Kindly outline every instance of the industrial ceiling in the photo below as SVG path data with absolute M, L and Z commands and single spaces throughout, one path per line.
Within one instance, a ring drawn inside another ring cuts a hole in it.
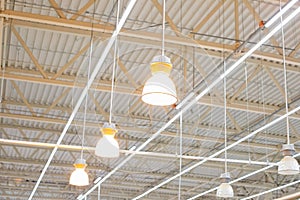
M 141 99 L 144 84 L 151 75 L 150 68 L 151 60 L 162 52 L 163 0 L 76 0 L 1 0 L 0 9 L 1 70 L 0 177 L 0 199 L 20 200 L 27 199 L 101 199 L 109 200 L 146 199 L 216 199 L 216 189 L 220 184 L 220 176 L 224 171 L 225 127 L 227 135 L 227 162 L 235 195 L 233 199 L 295 199 L 300 196 L 300 175 L 286 176 L 277 174 L 277 163 L 282 159 L 281 146 L 287 143 L 287 117 L 289 122 L 290 142 L 295 145 L 296 157 L 299 162 L 300 144 L 300 14 L 291 15 L 300 7 L 299 0 L 269 27 L 263 26 L 291 1 L 284 0 L 165 0 L 165 55 L 170 58 L 173 66 L 170 76 L 176 84 L 179 108 L 175 105 L 162 107 L 145 104 Z M 120 156 L 116 158 L 101 158 L 94 154 L 96 143 L 102 137 L 100 129 L 111 118 L 118 130 L 116 138 L 120 146 Z M 69 185 L 69 178 L 74 168 L 73 164 L 81 155 L 82 146 L 90 182 L 88 186 L 81 187 Z M 224 77 L 226 77 L 226 128 L 224 121 Z M 252 52 L 249 52 L 266 37 L 268 38 Z M 115 76 L 112 80 L 114 62 L 116 66 Z M 110 102 L 114 82 L 112 108 Z M 287 94 L 288 113 L 286 107 L 285 94 Z

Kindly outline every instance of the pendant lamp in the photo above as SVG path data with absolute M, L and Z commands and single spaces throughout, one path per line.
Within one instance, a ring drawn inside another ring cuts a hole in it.
M 176 89 L 175 85 L 172 80 L 169 76 L 172 68 L 172 65 L 169 58 L 164 55 L 164 42 L 165 20 L 165 0 L 163 2 L 163 21 L 162 26 L 163 24 L 162 33 L 162 54 L 158 56 L 154 57 L 151 63 L 151 69 L 152 77 L 147 80 L 144 86 L 142 93 L 142 101 L 150 105 L 159 106 L 166 106 L 175 104 L 177 101 L 177 96 Z
M 114 86 L 115 82 L 116 64 L 116 58 L 118 53 L 117 49 L 118 45 L 118 39 L 116 38 L 114 46 L 113 63 L 112 72 L 111 89 L 110 106 L 109 119 L 109 123 L 105 122 L 101 130 L 102 134 L 102 138 L 97 142 L 95 150 L 95 155 L 100 157 L 109 158 L 115 158 L 119 157 L 119 145 L 116 139 L 115 140 L 115 135 L 117 132 L 117 130 L 114 123 L 112 123 L 112 112 L 113 106 Z M 117 19 L 116 23 L 118 23 L 119 19 L 120 0 L 118 2 L 117 15 Z
M 77 159 L 74 164 L 75 169 L 72 173 L 70 177 L 69 184 L 77 186 L 85 186 L 89 185 L 89 179 L 88 175 L 85 170 L 85 169 L 87 165 L 85 160 L 83 159 Z
M 116 133 L 117 133 L 117 129 L 115 128 L 115 124 L 113 124 L 105 123 L 102 129 L 101 128 L 102 136 L 102 137 L 98 142 L 96 146 L 95 153 L 97 156 L 109 158 L 114 158 L 119 157 L 119 145 L 116 139 L 114 138 Z
M 170 73 L 172 68 L 172 65 L 169 58 L 166 56 L 160 55 L 153 58 L 151 65 L 151 70 L 152 76 L 151 78 L 147 80 L 143 89 L 142 96 L 142 100 L 146 103 L 151 105 L 160 106 L 164 106 L 171 105 L 177 102 L 177 98 L 176 89 L 175 85 L 169 76 Z
M 221 182 L 222 182 L 220 186 L 218 187 L 217 192 L 217 197 L 227 198 L 234 197 L 234 194 L 233 189 L 231 185 L 229 183 L 231 179 L 230 177 L 230 173 L 228 172 L 221 174 L 220 179 L 221 177 Z
M 278 167 L 278 174 L 287 175 L 294 175 L 299 174 L 299 166 L 298 162 L 293 156 L 295 152 L 294 145 L 290 143 L 289 121 L 288 115 L 286 117 L 287 143 L 287 144 L 282 145 L 282 151 L 284 158 L 279 162 Z M 281 24 L 282 42 L 283 60 L 284 76 L 285 96 L 285 105 L 286 113 L 288 113 L 288 106 L 287 85 L 287 74 L 285 52 L 285 44 L 283 28 L 282 19 L 282 15 L 281 18 Z M 281 10 L 281 4 L 280 6 L 280 12 Z
M 298 162 L 293 156 L 295 152 L 294 145 L 292 144 L 285 144 L 282 146 L 282 150 L 281 150 L 284 157 L 283 158 L 279 163 L 278 166 L 278 173 L 282 175 L 295 175 L 299 173 L 299 166 Z

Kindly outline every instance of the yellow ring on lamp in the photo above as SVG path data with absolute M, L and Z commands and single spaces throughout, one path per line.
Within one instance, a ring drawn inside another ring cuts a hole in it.
M 117 130 L 112 128 L 106 127 L 108 128 L 102 128 L 101 131 L 103 135 L 113 135 L 117 133 Z
M 164 72 L 168 74 L 170 74 L 170 73 L 172 69 L 172 65 L 171 63 L 163 62 L 155 62 L 151 63 L 151 68 L 150 66 L 152 74 L 158 72 Z
M 75 163 L 74 166 L 76 168 L 84 168 L 88 165 L 80 163 L 79 163 Z

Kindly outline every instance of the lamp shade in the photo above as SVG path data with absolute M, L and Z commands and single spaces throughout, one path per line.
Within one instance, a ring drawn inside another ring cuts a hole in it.
M 95 153 L 97 156 L 110 158 L 114 158 L 119 157 L 119 145 L 115 138 L 114 139 L 114 135 L 103 135 L 103 136 L 98 142 L 96 146 Z
M 86 165 L 87 167 L 85 160 L 83 159 L 77 159 L 74 165 L 75 166 L 75 170 L 72 173 L 70 177 L 69 183 L 72 185 L 79 186 L 85 186 L 89 185 L 89 179 L 88 175 L 85 170 Z
M 299 165 L 297 161 L 294 157 L 290 156 L 284 156 L 282 160 L 279 162 L 278 169 L 278 173 L 284 175 L 294 175 L 299 173 Z
M 234 194 L 232 186 L 228 183 L 221 183 L 221 184 L 217 190 L 217 197 L 221 197 L 225 198 L 234 197 Z
M 174 104 L 177 100 L 176 88 L 173 82 L 169 77 L 167 73 L 163 72 L 155 72 L 151 78 L 147 80 L 143 89 L 142 96 L 142 101 L 143 101 L 148 104 L 158 106 L 165 106 Z

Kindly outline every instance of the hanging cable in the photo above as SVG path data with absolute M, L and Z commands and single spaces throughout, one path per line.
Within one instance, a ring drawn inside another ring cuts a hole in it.
M 245 61 L 245 75 L 246 91 L 246 96 L 247 102 L 246 107 L 247 111 L 246 115 L 247 125 L 247 131 L 248 135 L 250 133 L 249 124 L 249 102 L 248 87 L 248 75 L 247 68 L 247 64 Z M 251 161 L 250 145 L 250 139 L 249 137 L 247 141 L 248 145 L 248 159 L 250 163 Z
M 88 97 L 88 93 L 85 97 L 85 102 L 84 113 L 83 126 L 82 143 L 81 155 L 81 159 L 83 159 L 83 152 L 85 136 L 86 122 L 87 105 Z M 92 32 L 91 30 L 90 45 L 89 57 L 88 64 L 87 81 L 89 80 L 90 76 L 91 64 L 92 60 L 93 44 L 93 31 Z M 92 30 L 93 30 L 93 22 L 92 24 Z M 73 99 L 72 100 L 73 102 Z
M 112 77 L 111 90 L 110 108 L 109 119 L 109 124 L 113 123 L 112 122 L 112 113 L 113 101 L 114 89 L 115 79 L 116 62 L 117 48 L 118 42 L 118 38 L 116 35 L 115 38 L 116 36 L 114 48 L 113 65 Z M 118 0 L 117 8 L 117 12 L 116 25 L 117 26 L 119 19 L 120 3 L 120 1 Z
M 281 26 L 282 42 L 282 49 L 283 59 L 284 75 L 284 79 L 285 95 L 285 105 L 286 113 L 288 113 L 288 106 L 287 83 L 287 75 L 286 64 L 285 47 L 285 41 L 284 36 L 283 23 L 282 14 L 280 18 L 281 22 Z M 289 123 L 289 118 L 287 115 L 286 119 L 287 131 L 287 142 L 288 146 L 290 144 L 290 140 Z M 280 1 L 280 13 L 281 11 L 281 2 L 282 4 L 281 0 Z
M 165 34 L 165 0 L 163 0 L 163 16 L 162 31 L 162 56 L 164 56 L 164 52 L 165 48 L 164 43 L 165 37 L 164 32 Z
M 179 173 L 181 173 L 182 169 L 182 135 L 183 129 L 182 116 L 182 112 L 180 115 L 180 130 L 179 141 L 180 139 L 179 146 L 179 156 L 180 154 L 179 163 Z M 178 195 L 178 200 L 182 199 L 181 198 L 181 186 L 182 178 L 183 177 L 179 176 L 179 180 Z
M 226 122 L 227 109 L 226 90 L 226 76 L 224 76 L 224 136 L 225 142 L 224 140 L 225 150 L 224 154 L 225 158 L 225 173 L 227 173 L 227 120 Z M 224 73 L 226 70 L 226 64 L 224 60 Z

